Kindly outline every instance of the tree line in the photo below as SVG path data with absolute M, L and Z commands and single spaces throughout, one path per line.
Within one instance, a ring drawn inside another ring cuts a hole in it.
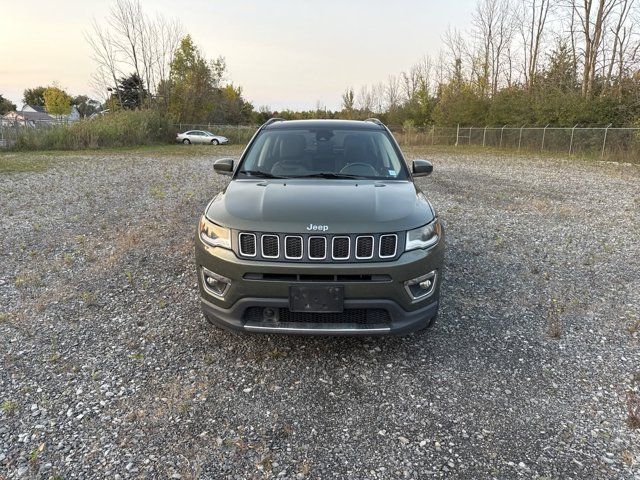
M 471 28 L 467 31 L 450 28 L 444 37 L 442 50 L 435 56 L 425 56 L 407 71 L 389 76 L 385 82 L 346 89 L 342 96 L 342 109 L 336 116 L 357 118 L 376 115 L 391 124 L 432 125 L 547 125 L 602 125 L 627 126 L 640 124 L 640 2 L 634 0 L 478 0 L 472 16 Z
M 90 83 L 102 97 L 98 102 L 84 95 L 72 97 L 55 85 L 25 90 L 24 103 L 45 106 L 44 91 L 51 88 L 60 110 L 75 104 L 83 117 L 100 110 L 154 109 L 175 123 L 256 124 L 276 115 L 285 118 L 362 118 L 377 116 L 390 125 L 422 126 L 489 125 L 608 125 L 621 126 L 640 125 L 640 0 L 477 0 L 469 30 L 450 28 L 443 37 L 440 51 L 435 55 L 425 55 L 406 71 L 389 75 L 384 82 L 346 88 L 341 97 L 341 109 L 331 112 L 319 105 L 307 111 L 273 111 L 267 106 L 257 109 L 244 97 L 242 88 L 230 82 L 224 57 L 208 59 L 178 21 L 145 14 L 138 0 L 115 0 L 107 17 L 93 22 L 86 36 L 97 68 Z M 0 96 L 0 113 L 16 107 Z

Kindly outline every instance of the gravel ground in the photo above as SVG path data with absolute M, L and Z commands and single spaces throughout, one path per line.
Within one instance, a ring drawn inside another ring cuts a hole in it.
M 192 247 L 194 227 L 208 200 L 225 185 L 226 178 L 214 176 L 212 149 L 177 148 L 128 152 L 50 155 L 2 154 L 0 164 L 13 164 L 0 175 L 0 478 L 441 478 L 640 478 L 640 170 L 638 166 L 468 153 L 432 153 L 435 175 L 419 181 L 446 222 L 448 247 L 440 318 L 432 331 L 407 337 L 366 339 L 239 335 L 215 329 L 205 322 L 199 310 Z M 234 151 L 220 147 L 215 155 Z

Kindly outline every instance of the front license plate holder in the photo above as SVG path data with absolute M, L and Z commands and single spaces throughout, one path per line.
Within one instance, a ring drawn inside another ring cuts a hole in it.
M 323 313 L 341 313 L 344 309 L 344 286 L 290 286 L 289 293 L 289 307 L 290 311 L 295 312 Z

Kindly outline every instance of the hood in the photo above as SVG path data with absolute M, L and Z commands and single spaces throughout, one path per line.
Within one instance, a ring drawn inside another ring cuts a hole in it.
M 322 179 L 243 180 L 232 180 L 226 190 L 214 198 L 207 209 L 206 216 L 215 223 L 238 230 L 286 233 L 375 233 L 396 232 L 416 228 L 430 222 L 434 217 L 430 206 L 425 197 L 418 191 L 413 183 L 408 181 L 395 181 L 363 180 L 353 181 Z

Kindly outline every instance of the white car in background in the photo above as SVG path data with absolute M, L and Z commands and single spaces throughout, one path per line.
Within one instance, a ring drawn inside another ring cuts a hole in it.
M 229 139 L 223 136 L 215 135 L 211 132 L 200 130 L 190 130 L 183 133 L 178 133 L 175 141 L 185 144 L 197 144 L 195 143 L 216 145 L 223 144 L 227 144 L 229 141 Z

